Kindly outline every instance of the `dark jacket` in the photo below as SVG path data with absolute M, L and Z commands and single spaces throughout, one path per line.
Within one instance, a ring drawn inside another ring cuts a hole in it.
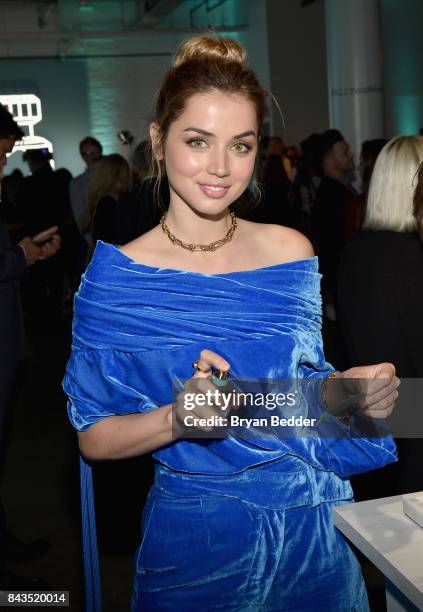
M 316 197 L 316 201 L 313 216 L 313 221 L 319 259 L 319 267 L 323 277 L 322 287 L 335 297 L 336 292 L 337 276 L 340 257 L 345 244 L 344 231 L 344 216 L 346 203 L 354 196 L 354 192 L 341 182 L 332 178 L 325 176 L 319 186 Z
M 160 206 L 156 203 L 156 197 L 154 189 L 155 179 L 147 178 L 142 184 L 137 182 L 130 191 L 121 195 L 118 202 L 109 196 L 105 196 L 98 202 L 92 224 L 91 233 L 94 247 L 98 240 L 109 243 L 123 245 L 137 238 L 158 225 L 165 209 L 167 209 L 169 200 L 169 190 L 167 180 L 163 179 L 159 192 Z
M 25 256 L 22 248 L 16 245 L 12 245 L 4 225 L 0 220 L 0 367 L 6 363 L 10 365 L 19 361 L 24 356 L 25 346 L 22 311 L 20 297 L 19 279 L 24 275 L 27 267 Z
M 423 245 L 417 233 L 405 233 L 390 231 L 364 231 L 357 238 L 347 245 L 341 259 L 338 295 L 339 303 L 338 310 L 351 365 L 355 366 L 388 362 L 394 363 L 399 378 L 419 379 L 423 376 L 423 359 L 422 355 L 423 339 L 422 315 L 423 309 Z M 399 463 L 361 477 L 353 485 L 357 500 L 403 494 L 421 490 L 423 486 L 423 450 L 420 438 L 397 439 Z M 396 408 L 402 426 L 409 435 L 413 430 L 414 410 L 419 409 L 418 401 L 407 401 Z M 408 397 L 412 388 L 409 384 L 400 388 L 400 398 Z
M 353 241 L 347 245 L 341 259 L 338 292 L 338 310 L 351 364 L 358 365 L 392 362 L 395 366 L 400 377 L 423 377 L 423 327 L 422 323 L 423 303 L 423 244 L 416 233 L 404 233 L 389 231 L 364 231 Z
M 37 169 L 32 175 L 25 178 L 19 196 L 19 202 L 22 212 L 24 224 L 24 231 L 25 235 L 32 236 L 52 226 L 58 226 L 60 231 L 62 231 L 65 219 L 70 216 L 70 208 L 68 191 L 68 187 L 64 182 L 61 173 L 57 174 L 49 167 Z

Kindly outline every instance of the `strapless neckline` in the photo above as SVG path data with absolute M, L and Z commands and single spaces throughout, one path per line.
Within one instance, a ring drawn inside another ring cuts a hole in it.
M 100 240 L 97 243 L 96 250 L 108 250 L 113 252 L 127 262 L 131 267 L 135 266 L 140 269 L 144 269 L 151 273 L 167 273 L 188 275 L 189 274 L 206 277 L 224 277 L 258 273 L 286 268 L 297 267 L 302 265 L 309 266 L 313 271 L 317 271 L 318 257 L 316 256 L 308 258 L 292 260 L 278 263 L 272 265 L 249 269 L 231 271 L 219 273 L 207 273 L 196 271 L 167 267 L 163 268 L 138 262 L 121 251 L 118 245 L 107 243 Z

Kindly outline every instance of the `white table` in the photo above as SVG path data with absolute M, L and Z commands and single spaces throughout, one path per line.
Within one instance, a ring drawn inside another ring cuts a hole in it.
M 388 612 L 410 610 L 415 610 L 412 604 L 419 610 L 423 612 L 423 529 L 403 513 L 401 496 L 391 497 L 349 504 L 335 508 L 334 513 L 334 521 L 336 526 L 385 576 L 400 592 L 390 588 L 387 581 L 386 595 Z

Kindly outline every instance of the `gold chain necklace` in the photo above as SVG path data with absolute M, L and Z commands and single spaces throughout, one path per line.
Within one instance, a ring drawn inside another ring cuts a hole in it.
M 214 251 L 218 248 L 231 241 L 237 226 L 236 214 L 232 212 L 230 213 L 231 219 L 231 225 L 224 238 L 208 244 L 200 244 L 184 243 L 173 235 L 168 228 L 165 222 L 167 213 L 164 213 L 160 221 L 161 227 L 172 243 L 188 250 L 193 251 Z

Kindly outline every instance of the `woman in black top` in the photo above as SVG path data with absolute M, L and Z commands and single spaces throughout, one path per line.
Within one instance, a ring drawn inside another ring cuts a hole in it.
M 122 195 L 129 191 L 130 181 L 130 172 L 128 163 L 121 155 L 113 154 L 101 158 L 95 165 L 90 175 L 87 201 L 86 224 L 91 234 L 92 247 L 99 240 L 110 243 L 119 243 L 118 231 L 119 227 L 119 206 Z
M 341 261 L 338 287 L 339 313 L 350 362 L 356 364 L 377 363 L 384 360 L 394 363 L 401 378 L 423 378 L 423 329 L 421 322 L 423 307 L 423 252 L 421 214 L 423 199 L 420 194 L 419 206 L 413 207 L 413 197 L 417 182 L 416 175 L 423 158 L 423 137 L 401 136 L 393 139 L 383 148 L 376 162 L 370 185 L 363 232 L 345 248 Z M 379 497 L 414 491 L 423 490 L 423 444 L 420 439 L 409 438 L 398 440 L 399 464 L 382 469 L 381 473 L 369 474 L 356 480 L 358 497 Z

